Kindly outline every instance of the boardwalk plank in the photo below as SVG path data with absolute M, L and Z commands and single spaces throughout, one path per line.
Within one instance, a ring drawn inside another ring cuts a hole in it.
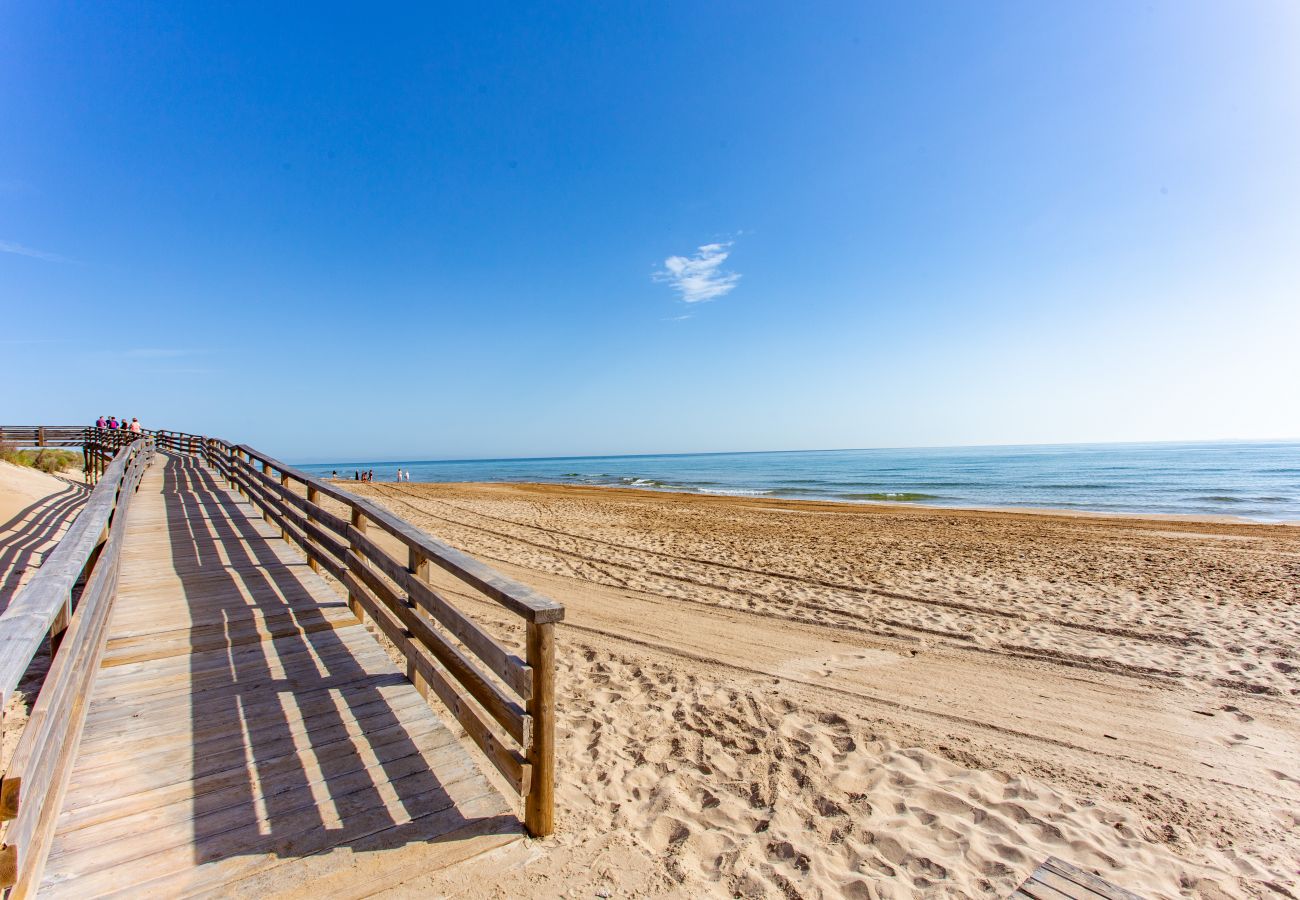
M 87 826 L 118 819 L 132 809 L 142 808 L 147 804 L 164 804 L 179 800 L 190 800 L 203 794 L 221 790 L 247 774 L 245 759 L 228 760 L 225 765 L 211 767 L 189 779 L 168 782 L 166 772 L 152 780 L 142 779 L 117 788 L 112 794 L 102 793 L 92 796 L 83 796 L 84 804 L 78 807 L 65 806 L 62 831 L 68 833 Z M 377 752 L 391 743 L 422 734 L 425 725 L 398 724 L 374 731 L 334 729 L 339 736 L 337 740 L 314 743 L 312 753 L 316 766 L 330 759 L 355 753 L 355 738 L 363 732 L 369 745 Z M 257 773 L 262 782 L 284 770 L 302 767 L 302 756 L 296 744 L 289 742 L 280 753 L 260 761 Z M 313 732 L 313 741 L 319 740 Z
M 292 896 L 317 878 L 330 896 L 364 896 L 520 839 L 522 829 L 509 802 L 492 786 L 468 751 L 336 594 L 257 512 L 192 459 L 162 455 L 141 484 L 123 552 L 121 577 L 105 657 L 91 695 L 85 731 L 40 889 L 41 896 Z
M 1143 900 L 1140 896 L 1110 883 L 1095 875 L 1055 857 L 1049 857 L 1012 893 L 1011 898 L 1031 898 L 1035 900 Z

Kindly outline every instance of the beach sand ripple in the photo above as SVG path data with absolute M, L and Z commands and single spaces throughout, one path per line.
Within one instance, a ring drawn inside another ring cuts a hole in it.
M 428 531 L 567 602 L 569 620 L 560 628 L 560 830 L 491 880 L 446 876 L 423 887 L 458 896 L 615 896 L 906 897 L 1004 896 L 1047 855 L 1060 856 L 1149 897 L 1297 896 L 1300 793 L 1300 664 L 1293 642 L 1299 632 L 1300 530 L 1289 527 L 875 507 L 651 494 L 548 486 L 377 484 L 362 489 Z M 445 583 L 440 586 L 507 638 L 518 639 L 508 616 Z

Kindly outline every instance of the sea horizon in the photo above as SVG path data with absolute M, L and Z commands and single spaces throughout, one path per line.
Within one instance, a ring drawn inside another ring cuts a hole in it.
M 454 482 L 545 483 L 749 497 L 865 503 L 907 503 L 935 507 L 1049 509 L 1131 515 L 1227 516 L 1247 521 L 1300 522 L 1300 440 L 1242 440 L 980 445 L 976 446 L 802 450 L 733 451 L 449 459 L 357 460 L 299 464 L 307 472 L 350 480 L 357 471 L 373 470 L 376 481 L 394 481 L 400 467 L 412 482 Z

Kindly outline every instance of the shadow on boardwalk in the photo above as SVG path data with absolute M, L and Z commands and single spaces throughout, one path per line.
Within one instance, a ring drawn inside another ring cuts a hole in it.
M 22 587 L 40 566 L 75 519 L 90 492 L 91 488 L 69 481 L 64 489 L 34 501 L 0 526 L 0 613 L 4 612 Z M 51 664 L 50 641 L 47 636 L 34 655 L 7 710 L 0 740 L 10 745 L 19 733 L 42 686 Z
M 44 558 L 54 547 L 89 495 L 89 488 L 69 482 L 64 489 L 33 502 L 0 526 L 0 614 L 4 611 L 25 580 L 29 570 L 37 569 Z
M 190 458 L 168 461 L 165 495 L 176 571 L 183 574 L 203 612 L 192 631 L 191 678 L 204 686 L 192 705 L 195 777 L 220 769 L 223 763 L 247 759 L 249 766 L 217 791 L 195 797 L 195 862 L 205 862 L 232 852 L 298 855 L 385 831 L 385 844 L 429 838 L 420 818 L 445 809 L 448 831 L 466 823 L 422 754 L 433 746 L 400 720 L 383 688 L 407 683 L 404 677 L 364 666 L 323 613 L 330 607 L 311 598 L 301 580 L 311 574 L 305 563 L 290 566 L 244 514 L 218 487 L 212 474 Z M 191 540 L 177 540 L 178 528 L 189 532 Z M 277 638 L 261 641 L 268 628 Z M 341 597 L 332 606 L 347 606 Z
M 199 865 L 233 854 L 273 854 L 295 858 L 356 841 L 371 851 L 457 833 L 474 821 L 464 817 L 441 779 L 470 775 L 473 767 L 451 733 L 428 709 L 405 677 L 396 673 L 381 648 L 347 640 L 327 611 L 347 608 L 341 596 L 326 602 L 306 582 L 320 580 L 300 558 L 286 564 L 283 541 L 265 536 L 248 516 L 249 507 L 235 502 L 219 485 L 211 472 L 189 457 L 167 460 L 164 493 L 175 571 L 182 575 L 194 618 L 190 643 L 192 694 L 193 770 L 196 779 L 223 772 L 218 789 L 194 797 L 194 862 Z M 506 815 L 499 824 L 512 834 L 518 832 L 518 820 Z M 429 764 L 460 760 L 436 775 Z
M 164 454 L 154 463 L 130 509 L 119 589 L 103 663 L 41 889 L 44 896 L 367 896 L 517 840 L 523 829 L 466 749 L 331 588 L 307 566 L 306 560 L 196 460 Z

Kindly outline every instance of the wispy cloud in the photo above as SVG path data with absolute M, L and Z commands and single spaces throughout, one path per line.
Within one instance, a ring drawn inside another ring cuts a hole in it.
M 197 352 L 193 350 L 178 348 L 135 348 L 127 351 L 125 355 L 130 358 L 151 359 L 173 358 L 187 356 Z
M 723 271 L 722 266 L 729 255 L 732 242 L 713 243 L 700 246 L 693 256 L 670 256 L 664 262 L 664 268 L 654 274 L 655 279 L 669 283 L 685 303 L 697 303 L 716 299 L 725 295 L 733 289 L 741 278 L 740 274 Z
M 173 368 L 163 368 L 148 370 L 150 374 L 164 374 L 207 375 L 216 374 L 222 370 L 205 367 L 175 367 Z
M 24 246 L 15 242 L 0 240 L 0 253 L 7 253 L 29 257 L 50 262 L 63 263 L 70 263 L 74 261 L 60 255 Z

